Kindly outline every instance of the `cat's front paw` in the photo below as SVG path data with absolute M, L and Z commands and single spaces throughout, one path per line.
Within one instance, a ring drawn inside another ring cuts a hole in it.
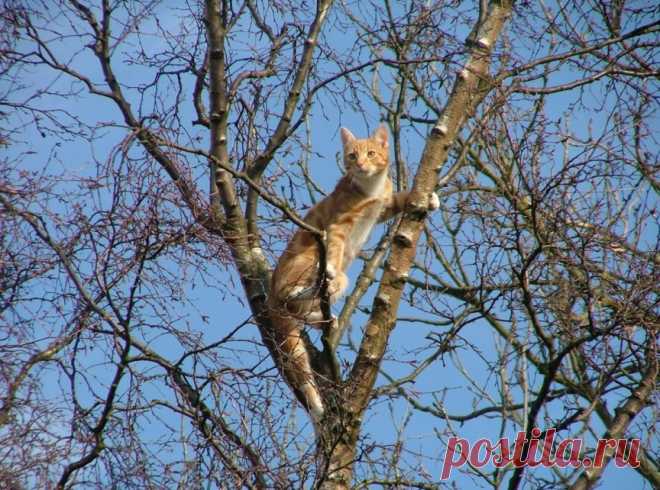
M 330 281 L 336 277 L 337 273 L 336 269 L 332 264 L 328 263 L 326 266 L 326 270 L 325 274 L 327 279 Z
M 440 206 L 440 201 L 438 196 L 437 193 L 433 192 L 430 196 L 429 200 L 428 209 L 432 211 L 437 210 Z
M 328 293 L 330 296 L 331 303 L 336 302 L 339 297 L 343 294 L 346 289 L 348 285 L 348 278 L 344 272 L 340 272 L 337 276 L 328 282 Z

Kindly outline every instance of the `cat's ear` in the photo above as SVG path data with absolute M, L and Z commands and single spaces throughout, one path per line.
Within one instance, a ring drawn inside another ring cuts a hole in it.
M 388 132 L 387 127 L 382 123 L 376 130 L 373 137 L 383 148 L 388 149 Z
M 351 143 L 356 140 L 355 136 L 347 129 L 343 127 L 342 127 L 340 131 L 342 142 L 344 146 L 349 145 L 347 144 Z

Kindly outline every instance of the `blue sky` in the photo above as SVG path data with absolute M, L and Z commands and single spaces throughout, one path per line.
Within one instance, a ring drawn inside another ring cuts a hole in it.
M 48 135 L 43 139 L 34 126 L 28 125 L 16 139 L 26 141 L 10 147 L 9 152 L 16 156 L 27 150 L 35 152 L 22 157 L 21 166 L 25 169 L 51 169 L 55 173 L 62 172 L 95 177 L 95 167 L 90 161 L 94 155 L 101 160 L 125 135 L 123 128 L 110 127 L 120 120 L 120 114 L 112 104 L 103 99 L 82 93 L 76 100 L 44 96 L 37 103 L 72 110 L 89 124 L 110 123 L 103 131 L 104 136 L 95 142 L 93 148 L 79 140 L 59 141 L 55 155 L 50 150 L 57 140 Z M 310 171 L 325 192 L 330 192 L 340 175 L 335 156 L 340 151 L 339 126 L 346 126 L 358 136 L 364 136 L 378 125 L 380 116 L 375 105 L 370 100 L 362 100 L 364 112 L 356 112 L 350 108 L 336 107 L 333 100 L 325 99 L 320 106 L 312 111 L 309 123 L 314 154 L 310 159 Z M 217 340 L 246 319 L 246 309 L 239 299 L 217 286 L 233 281 L 238 292 L 238 278 L 229 270 L 215 269 L 220 276 L 211 279 L 212 287 L 205 287 L 199 279 L 195 288 L 188 284 L 185 293 L 188 306 L 181 312 L 184 322 L 210 342 Z M 463 413 L 471 410 L 474 395 L 465 389 L 462 374 L 453 362 L 438 361 L 416 381 L 415 388 L 421 392 L 446 388 L 448 394 L 444 402 L 448 413 Z M 461 334 L 471 346 L 458 352 L 461 364 L 474 378 L 492 382 L 492 372 L 485 370 L 481 357 L 494 358 L 499 341 L 484 323 L 477 321 L 465 328 Z M 410 448 L 420 448 L 430 457 L 425 463 L 426 470 L 435 477 L 439 476 L 444 449 L 435 431 L 444 431 L 444 421 L 414 412 L 405 430 Z M 408 404 L 400 399 L 375 403 L 366 415 L 365 429 L 376 443 L 395 443 L 393 421 L 402 421 L 408 413 Z M 423 344 L 425 336 L 438 329 L 423 324 L 402 324 L 396 328 L 390 340 L 389 352 L 393 358 L 409 358 L 404 353 L 409 349 Z M 588 125 L 596 131 L 603 121 L 570 109 L 572 101 L 558 94 L 550 98 L 553 107 L 548 111 L 551 118 L 569 116 L 572 129 L 579 134 L 585 133 Z M 497 434 L 498 420 L 486 422 L 481 418 L 477 421 L 455 426 L 456 433 L 472 441 Z M 615 489 L 639 480 L 635 472 L 609 466 L 599 488 Z M 411 128 L 404 131 L 404 156 L 410 167 L 415 169 L 423 147 L 423 141 Z M 164 337 L 153 339 L 151 345 L 164 355 L 174 358 L 180 353 L 178 345 Z M 118 77 L 125 82 L 137 82 L 142 79 L 140 69 L 116 65 Z M 78 70 L 100 76 L 95 60 L 86 53 L 78 57 Z M 50 84 L 53 75 L 39 67 L 26 76 L 37 86 Z M 177 26 L 180 19 L 170 10 L 164 8 L 158 18 L 162 27 Z M 349 36 L 329 34 L 339 51 L 349 49 L 353 42 Z M 392 375 L 406 374 L 411 367 L 389 360 L 384 367 Z M 156 423 L 141 428 L 146 438 L 157 438 L 161 430 Z M 353 334 L 356 339 L 366 316 L 358 314 L 353 317 Z M 241 337 L 247 340 L 259 338 L 255 326 L 249 326 L 242 330 Z M 463 488 L 474 483 L 456 471 L 452 482 Z M 56 383 L 46 385 L 46 392 L 55 394 L 66 387 L 59 378 Z M 420 314 L 403 303 L 398 316 L 407 317 Z M 62 53 L 72 53 L 78 49 L 67 41 L 61 45 Z M 179 114 L 184 121 L 194 119 L 191 104 L 183 104 L 191 112 Z M 381 226 L 374 231 L 369 247 L 373 245 L 385 228 Z M 68 80 L 58 79 L 51 88 L 68 87 Z M 150 36 L 151 48 L 157 52 L 159 38 Z M 154 390 L 153 397 L 172 397 L 168 393 Z M 352 279 L 362 264 L 354 264 L 351 270 Z M 100 365 L 97 373 L 100 379 L 107 375 Z M 287 157 L 291 161 L 301 158 L 300 154 L 294 153 Z M 432 217 L 435 224 L 441 225 L 440 215 Z M 373 288 L 363 303 L 369 306 Z M 510 437 L 518 429 L 508 428 Z M 532 377 L 531 382 L 535 386 L 540 380 Z M 343 355 L 350 360 L 351 355 L 343 350 Z M 418 257 L 423 259 L 424 251 L 420 250 Z M 194 127 L 191 132 L 204 132 Z

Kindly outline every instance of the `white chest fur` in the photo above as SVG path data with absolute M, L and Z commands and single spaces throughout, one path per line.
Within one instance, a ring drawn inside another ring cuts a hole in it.
M 344 264 L 350 264 L 355 257 L 359 254 L 364 244 L 367 240 L 382 211 L 384 204 L 382 197 L 384 192 L 387 178 L 387 172 L 382 173 L 364 180 L 358 183 L 365 194 L 371 197 L 376 197 L 375 202 L 365 209 L 361 216 L 353 225 L 346 244 L 344 258 L 345 256 Z
M 367 240 L 373 228 L 377 221 L 382 209 L 383 204 L 380 200 L 373 204 L 354 224 L 349 235 L 345 250 L 345 263 L 348 264 L 359 254 L 364 244 Z

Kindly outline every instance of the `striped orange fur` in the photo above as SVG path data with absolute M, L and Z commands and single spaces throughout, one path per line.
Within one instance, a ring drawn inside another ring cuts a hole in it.
M 404 209 L 409 192 L 394 193 L 392 181 L 389 176 L 389 154 L 388 133 L 385 126 L 380 126 L 370 138 L 358 140 L 348 129 L 342 128 L 341 133 L 346 174 L 342 177 L 331 194 L 313 207 L 305 217 L 305 222 L 327 233 L 326 270 L 330 303 L 334 304 L 349 286 L 346 271 L 363 246 L 375 224 L 390 218 Z M 320 310 L 320 299 L 318 286 L 319 258 L 318 243 L 309 231 L 300 228 L 294 235 L 280 258 L 272 277 L 269 301 L 273 326 L 280 345 L 285 376 L 309 411 L 317 425 L 323 415 L 322 398 L 315 383 L 308 354 L 299 334 L 304 324 L 316 327 L 327 326 Z M 432 210 L 438 207 L 438 197 L 434 193 L 429 206 Z

